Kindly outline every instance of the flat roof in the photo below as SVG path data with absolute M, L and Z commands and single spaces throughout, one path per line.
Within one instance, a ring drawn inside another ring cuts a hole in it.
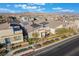
M 34 23 L 33 25 L 31 21 L 29 21 L 28 20 L 28 24 L 24 24 L 27 23 L 27 21 L 23 23 L 25 27 L 27 30 L 27 32 L 31 32 L 44 26 L 41 25 L 45 25 L 47 27 L 51 28 L 55 28 L 65 23 L 61 22 L 63 21 L 57 21 L 48 19 L 50 20 L 46 21 L 44 20 L 46 19 L 38 19 L 36 20 L 35 21 L 35 25 Z M 46 22 L 48 23 L 45 23 Z
M 0 24 L 0 30 L 7 29 L 9 29 L 10 25 L 9 23 L 2 23 L 4 24 Z

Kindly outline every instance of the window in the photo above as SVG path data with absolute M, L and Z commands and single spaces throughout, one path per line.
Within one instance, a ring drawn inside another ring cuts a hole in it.
M 11 39 L 10 38 L 6 38 L 4 39 L 6 44 L 10 44 L 11 43 Z
M 16 40 L 21 40 L 21 36 L 17 36 L 13 38 Z

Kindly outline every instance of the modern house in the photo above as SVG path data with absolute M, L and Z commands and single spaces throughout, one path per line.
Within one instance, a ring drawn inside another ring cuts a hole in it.
M 22 30 L 23 38 L 23 39 L 25 42 L 27 38 L 28 40 L 28 35 L 27 31 L 24 27 L 24 25 L 20 23 L 21 22 L 17 20 L 17 17 L 10 16 L 8 20 L 9 20 L 10 26 L 13 27 L 13 30 L 16 31 Z M 26 24 L 27 24 L 27 23 L 26 22 Z
M 24 44 L 25 45 L 29 44 L 26 42 L 26 44 L 23 42 L 27 40 L 23 38 L 27 37 L 25 35 L 27 34 L 24 28 L 24 27 L 21 26 L 15 19 L 14 17 L 12 20 L 11 18 L 11 21 L 4 23 L 0 24 L 0 43 L 2 44 L 9 45 L 13 47 L 22 46 Z
M 79 30 L 79 20 L 77 20 L 71 21 L 73 20 L 65 22 L 64 27 L 68 28 L 72 28 L 77 30 L 78 28 Z
M 44 37 L 50 33 L 55 34 L 55 31 L 57 28 L 62 28 L 63 27 L 63 22 L 60 21 L 50 20 L 50 19 L 45 20 L 45 18 L 41 18 L 41 19 L 37 17 L 35 18 L 36 17 L 28 18 L 28 19 L 25 19 L 27 16 L 26 17 L 24 16 L 24 17 L 21 17 L 20 21 L 21 21 L 21 24 L 23 24 L 24 28 L 27 30 L 28 33 L 28 36 L 29 38 L 35 38 L 33 36 L 34 33 L 38 33 L 39 36 L 38 36 L 38 38 Z M 24 18 L 25 17 L 25 18 Z M 34 20 L 35 19 L 35 20 Z
M 6 23 L 2 24 L 0 24 L 0 43 L 8 45 L 7 44 L 13 45 L 17 45 L 16 46 L 22 43 L 23 43 L 23 35 L 22 30 L 16 31 L 13 30 L 13 27 L 10 26 L 10 24 Z

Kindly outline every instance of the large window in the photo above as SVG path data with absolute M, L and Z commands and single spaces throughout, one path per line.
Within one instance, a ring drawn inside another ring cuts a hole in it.
M 11 43 L 11 39 L 10 38 L 6 38 L 4 39 L 6 44 L 10 44 Z
M 13 38 L 16 40 L 21 40 L 21 36 L 17 36 Z

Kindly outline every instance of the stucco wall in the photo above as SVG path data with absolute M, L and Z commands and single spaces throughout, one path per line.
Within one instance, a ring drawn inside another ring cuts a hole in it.
M 15 43 L 21 41 L 23 41 L 23 36 L 22 31 L 17 31 L 15 34 L 12 29 L 4 29 L 6 30 L 1 30 L 0 33 L 0 42 L 2 42 L 2 43 L 6 41 L 3 39 L 8 38 L 12 39 L 11 40 L 10 39 L 11 43 Z M 19 36 L 20 36 L 21 39 L 19 40 L 15 40 L 17 39 L 13 38 Z

